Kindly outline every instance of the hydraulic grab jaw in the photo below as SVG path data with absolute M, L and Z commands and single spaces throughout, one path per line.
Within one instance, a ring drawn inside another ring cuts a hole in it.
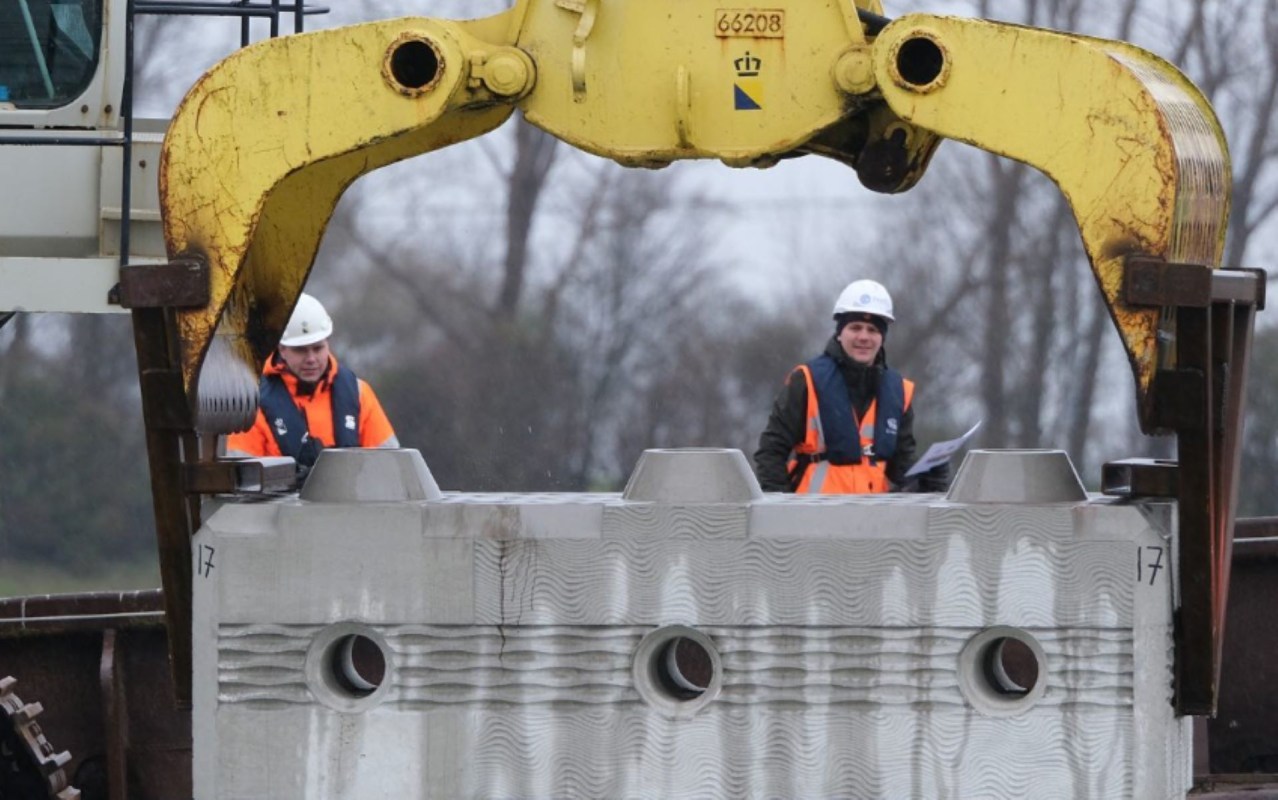
M 531 61 L 521 52 L 476 41 L 457 25 L 426 20 L 400 20 L 272 40 L 239 52 L 205 75 L 193 88 L 174 116 L 161 163 L 161 191 L 168 247 L 175 258 L 204 259 L 210 270 L 210 302 L 203 308 L 181 311 L 178 316 L 183 378 L 188 391 L 198 388 L 199 365 L 216 331 L 227 340 L 227 351 L 250 372 L 250 399 L 256 396 L 257 368 L 275 346 L 309 272 L 324 229 L 340 195 L 355 178 L 386 164 L 479 135 L 503 123 L 514 106 L 499 102 L 482 78 L 475 87 L 466 83 L 480 58 L 507 63 L 503 88 L 511 95 L 525 90 L 533 79 Z M 248 423 L 257 405 L 247 404 Z
M 896 114 L 922 128 L 1034 166 L 1054 180 L 1070 203 L 1099 286 L 1125 345 L 1135 377 L 1142 424 L 1147 433 L 1158 432 L 1150 400 L 1155 372 L 1168 364 L 1169 353 L 1158 353 L 1161 309 L 1129 303 L 1122 290 L 1126 257 L 1144 256 L 1205 265 L 1218 265 L 1223 249 L 1229 210 L 1230 169 L 1225 140 L 1212 110 L 1196 88 L 1164 61 L 1129 45 L 981 21 L 912 15 L 888 25 L 875 42 L 875 69 L 884 98 Z
M 479 135 L 500 125 L 514 111 L 511 101 L 534 83 L 533 62 L 519 50 L 474 39 L 459 24 L 418 19 L 390 21 L 267 41 L 237 53 L 211 70 L 193 87 L 174 116 L 162 153 L 160 185 L 167 248 L 175 264 L 198 264 L 208 276 L 208 303 L 180 309 L 139 309 L 134 316 L 175 684 L 181 703 L 190 700 L 190 536 L 199 525 L 199 507 L 185 493 L 233 490 L 239 474 L 199 471 L 195 429 L 216 434 L 248 428 L 256 411 L 258 378 L 263 361 L 275 347 L 310 270 L 322 233 L 343 190 L 360 175 L 395 161 Z
M 194 86 L 172 121 L 161 166 L 162 208 L 170 257 L 208 268 L 207 304 L 140 318 L 139 350 L 148 342 L 152 358 L 142 364 L 149 435 L 153 442 L 152 468 L 161 536 L 188 564 L 165 569 L 166 595 L 189 594 L 189 533 L 198 516 L 174 503 L 162 511 L 161 493 L 182 489 L 179 471 L 190 460 L 194 428 L 221 432 L 247 426 L 253 417 L 260 364 L 274 348 L 311 267 L 323 230 L 342 191 L 357 177 L 380 166 L 488 132 L 519 107 L 527 120 L 575 146 L 630 166 L 662 166 L 676 159 L 714 158 L 734 167 L 767 167 L 784 158 L 815 152 L 848 164 L 867 187 L 884 193 L 908 190 L 919 180 L 941 138 L 956 139 L 1037 167 L 1057 182 L 1072 206 L 1092 268 L 1132 363 L 1143 429 L 1181 432 L 1182 457 L 1203 460 L 1180 474 L 1181 539 L 1209 544 L 1181 554 L 1184 613 L 1178 646 L 1178 704 L 1184 712 L 1205 713 L 1214 708 L 1238 432 L 1217 435 L 1215 408 L 1238 404 L 1242 368 L 1221 382 L 1214 372 L 1244 351 L 1260 289 L 1250 284 L 1227 302 L 1247 310 L 1236 326 L 1211 320 L 1211 308 L 1223 301 L 1209 270 L 1219 262 L 1228 215 L 1229 162 L 1220 126 L 1200 93 L 1170 65 L 1129 45 L 983 21 L 911 15 L 887 24 L 878 1 L 780 0 L 766 9 L 733 9 L 673 0 L 522 0 L 502 15 L 465 22 L 407 18 L 266 41 L 227 58 Z M 1230 331 L 1230 351 L 1191 352 L 1185 338 Z M 186 682 L 177 651 L 188 646 L 181 609 L 169 608 L 179 686 Z M 1167 385 L 1179 396 L 1196 380 L 1198 402 L 1169 407 Z M 172 375 L 160 388 L 147 392 L 146 371 Z M 177 403 L 186 410 L 166 427 L 156 422 Z M 1178 319 L 1186 307 L 1206 309 L 1207 318 Z

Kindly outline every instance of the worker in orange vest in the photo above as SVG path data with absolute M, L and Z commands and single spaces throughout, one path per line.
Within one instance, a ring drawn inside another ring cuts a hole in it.
M 925 474 L 916 483 L 904 477 L 915 458 L 913 384 L 887 365 L 883 343 L 890 323 L 894 320 L 892 299 L 886 288 L 874 280 L 860 280 L 850 283 L 837 298 L 833 311 L 836 331 L 822 354 L 793 370 L 777 396 L 755 455 L 756 473 L 764 491 L 837 494 L 886 492 L 908 488 L 921 491 L 942 491 L 948 484 L 948 463 Z
M 301 294 L 276 351 L 265 365 L 261 379 L 259 409 L 252 428 L 227 437 L 227 456 L 291 456 L 302 470 L 309 469 L 325 447 L 399 447 L 395 433 L 372 388 L 334 358 L 328 346 L 333 330 L 333 321 L 321 303 L 311 295 Z

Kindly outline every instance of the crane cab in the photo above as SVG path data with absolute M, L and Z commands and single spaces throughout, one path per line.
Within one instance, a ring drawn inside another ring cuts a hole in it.
M 165 252 L 160 234 L 156 172 L 165 120 L 130 120 L 127 4 L 121 0 L 17 0 L 0 8 L 0 286 L 4 286 L 3 311 L 122 312 L 107 300 L 122 262 L 163 261 Z M 121 167 L 130 163 L 128 176 Z

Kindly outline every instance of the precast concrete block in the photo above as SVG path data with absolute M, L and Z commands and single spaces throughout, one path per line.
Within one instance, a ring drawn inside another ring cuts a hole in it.
M 197 798 L 711 797 L 1182 798 L 1190 786 L 1190 726 L 1171 708 L 1174 506 L 1165 502 L 1122 502 L 1071 490 L 1057 453 L 1016 454 L 1022 488 L 1008 496 L 988 480 L 958 474 L 950 495 L 800 496 L 761 493 L 738 451 L 646 452 L 624 494 L 477 494 L 422 492 L 388 500 L 380 489 L 345 494 L 328 464 L 403 476 L 405 451 L 364 451 L 350 462 L 324 454 L 301 497 L 220 506 L 195 538 L 193 733 Z

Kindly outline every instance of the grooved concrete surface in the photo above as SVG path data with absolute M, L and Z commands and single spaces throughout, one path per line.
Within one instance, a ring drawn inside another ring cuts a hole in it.
M 761 494 L 742 471 L 737 451 L 696 450 L 641 461 L 636 470 L 675 468 L 706 485 L 670 487 L 657 476 L 632 477 L 653 499 L 628 500 L 617 494 L 440 494 L 407 487 L 403 494 L 434 499 L 361 501 L 344 490 L 338 503 L 315 491 L 269 503 L 228 503 L 213 514 L 195 540 L 195 786 L 200 798 L 603 797 L 1183 797 L 1190 785 L 1190 721 L 1175 718 L 1170 707 L 1173 519 L 1170 503 L 1124 504 L 1094 496 L 1071 502 L 982 502 L 980 496 L 799 497 Z M 712 679 L 703 693 L 681 688 L 667 658 L 635 658 L 645 637 L 676 624 L 706 636 L 714 651 Z M 1020 639 L 1033 664 L 1028 695 L 1002 681 L 977 636 L 994 628 L 995 638 Z M 340 644 L 354 634 L 379 651 L 386 665 L 373 690 L 344 680 Z M 414 451 L 360 451 L 315 469 L 368 471 L 367 459 L 409 459 L 394 474 L 413 474 L 420 459 Z M 341 486 L 341 474 L 328 474 L 322 485 Z

